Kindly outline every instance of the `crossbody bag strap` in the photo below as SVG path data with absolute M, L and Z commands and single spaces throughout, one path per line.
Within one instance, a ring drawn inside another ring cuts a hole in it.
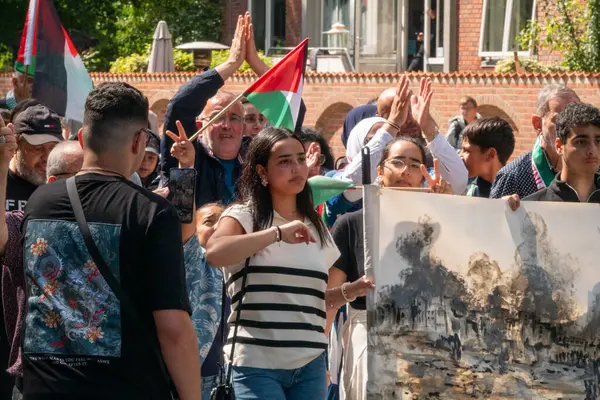
M 145 325 L 142 319 L 130 298 L 122 291 L 121 286 L 114 275 L 109 269 L 95 243 L 85 217 L 76 185 L 75 177 L 67 178 L 66 185 L 68 194 L 78 226 L 85 242 L 87 249 L 97 268 L 112 291 L 120 302 L 122 307 L 132 318 L 135 325 L 142 327 Z M 142 329 L 143 335 L 158 359 L 162 374 L 169 388 L 171 388 L 171 380 L 166 370 L 161 352 L 156 342 L 145 329 Z
M 230 356 L 230 364 L 227 373 L 227 378 L 226 382 L 231 385 L 231 380 L 234 354 L 236 341 L 237 341 L 238 321 L 239 321 L 244 297 L 246 292 L 246 284 L 248 271 L 249 267 L 250 258 L 251 257 L 247 258 L 245 263 L 242 281 L 241 294 L 238 304 L 236 312 L 236 317 L 234 323 L 234 331 L 232 341 Z

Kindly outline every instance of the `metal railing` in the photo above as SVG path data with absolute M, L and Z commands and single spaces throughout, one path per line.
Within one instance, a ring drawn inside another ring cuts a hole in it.
M 316 57 L 320 53 L 331 51 L 332 52 L 341 52 L 345 57 L 347 62 L 351 69 L 351 72 L 356 72 L 355 67 L 349 52 L 347 48 L 343 47 L 309 47 L 308 49 L 312 62 L 312 58 L 315 57 L 316 62 Z M 279 51 L 279 52 L 283 52 L 285 53 L 280 55 L 284 55 L 290 51 L 294 49 L 294 47 L 270 47 L 267 51 L 266 56 L 272 57 L 280 54 L 273 54 Z

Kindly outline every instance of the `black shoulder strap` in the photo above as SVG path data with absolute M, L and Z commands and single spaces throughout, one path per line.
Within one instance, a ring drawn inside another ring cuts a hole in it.
M 241 294 L 236 311 L 236 317 L 234 323 L 235 323 L 229 360 L 231 365 L 228 369 L 227 374 L 227 378 L 226 382 L 231 385 L 232 370 L 234 353 L 235 349 L 235 345 L 237 340 L 238 322 L 240 318 L 241 311 L 244 297 L 246 292 L 246 283 L 248 272 L 249 267 L 250 257 L 246 259 L 242 281 Z
M 69 198 L 81 233 L 85 242 L 88 251 L 102 276 L 121 304 L 121 309 L 132 318 L 135 325 L 139 326 L 143 333 L 143 335 L 158 359 L 162 374 L 167 383 L 169 388 L 171 388 L 171 380 L 166 370 L 160 349 L 157 342 L 151 336 L 147 330 L 143 329 L 144 323 L 136 308 L 130 298 L 121 290 L 121 286 L 114 275 L 109 269 L 105 262 L 96 245 L 91 233 L 85 217 L 76 185 L 75 177 L 71 177 L 66 180 L 66 185 Z

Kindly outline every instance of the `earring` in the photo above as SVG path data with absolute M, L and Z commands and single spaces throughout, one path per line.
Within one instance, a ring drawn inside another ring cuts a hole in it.
M 261 180 L 262 185 L 266 187 L 268 184 L 267 178 L 266 177 L 262 177 Z

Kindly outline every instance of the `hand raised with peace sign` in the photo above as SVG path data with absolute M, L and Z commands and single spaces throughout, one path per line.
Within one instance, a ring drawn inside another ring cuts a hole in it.
M 195 149 L 191 141 L 189 141 L 186 133 L 180 121 L 177 119 L 176 124 L 179 135 L 177 135 L 167 129 L 166 133 L 174 142 L 170 152 L 172 156 L 176 158 L 179 162 L 179 168 L 193 168 L 195 160 Z
M 431 177 L 425 165 L 421 164 L 421 172 L 426 181 L 429 188 L 433 193 L 444 194 L 453 194 L 453 190 L 451 186 L 448 182 L 441 178 L 439 171 L 439 161 L 436 159 L 434 159 L 434 178 Z

